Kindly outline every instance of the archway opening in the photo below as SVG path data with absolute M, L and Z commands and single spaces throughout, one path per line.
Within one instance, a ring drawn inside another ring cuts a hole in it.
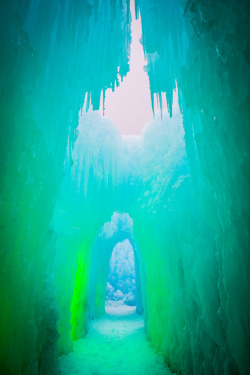
M 143 310 L 141 283 L 141 279 L 143 276 L 143 267 L 140 248 L 134 238 L 133 225 L 133 219 L 126 213 L 114 212 L 110 221 L 105 223 L 97 236 L 93 246 L 91 257 L 91 261 L 89 299 L 89 316 L 93 319 L 107 313 L 107 307 L 115 306 L 126 307 L 132 307 L 137 313 L 142 314 Z
M 129 240 L 125 239 L 124 241 L 117 243 L 113 250 L 110 260 L 105 300 L 105 304 L 106 312 L 110 307 L 114 307 L 122 309 L 127 309 L 129 308 L 135 310 L 136 308 L 136 275 L 135 260 L 134 249 Z

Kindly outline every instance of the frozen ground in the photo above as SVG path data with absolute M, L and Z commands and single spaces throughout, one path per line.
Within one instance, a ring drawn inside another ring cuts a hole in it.
M 91 325 L 87 336 L 83 339 L 76 341 L 73 352 L 60 358 L 60 363 L 62 375 L 74 375 L 76 374 L 93 375 L 168 375 L 172 374 L 164 362 L 163 357 L 155 352 L 147 340 L 144 329 L 143 317 L 135 313 L 135 308 L 128 306 L 114 306 L 106 306 L 106 315 L 99 319 L 94 320 Z

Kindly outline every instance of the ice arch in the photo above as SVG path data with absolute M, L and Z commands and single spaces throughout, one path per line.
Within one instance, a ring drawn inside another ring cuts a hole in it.
M 133 222 L 129 215 L 115 212 L 112 216 L 110 222 L 105 223 L 94 244 L 92 254 L 92 258 L 90 276 L 90 317 L 94 317 L 104 313 L 105 309 L 105 299 L 108 273 L 110 260 L 114 246 L 118 243 L 128 239 L 135 250 L 135 262 L 136 284 L 136 309 L 138 313 L 143 313 L 140 276 L 139 263 L 139 259 L 141 256 L 139 253 L 139 248 L 136 244 L 133 231 Z
M 151 339 L 161 336 L 161 326 L 167 318 L 167 313 L 158 315 L 158 311 L 167 306 L 167 296 L 170 291 L 168 284 L 169 271 L 164 270 L 169 264 L 168 254 L 164 250 L 164 233 L 172 233 L 175 229 L 171 223 L 175 217 L 171 211 L 180 212 L 182 206 L 188 208 L 186 195 L 190 190 L 190 178 L 188 161 L 186 156 L 182 116 L 178 110 L 171 119 L 167 113 L 157 116 L 145 129 L 141 137 L 121 137 L 111 122 L 101 118 L 99 114 L 91 111 L 81 117 L 78 129 L 78 136 L 71 152 L 72 166 L 68 160 L 65 166 L 65 176 L 52 223 L 60 238 L 57 243 L 57 258 L 55 264 L 57 298 L 60 312 L 59 323 L 59 348 L 63 353 L 71 344 L 71 336 L 75 339 L 79 338 L 87 332 L 90 303 L 90 316 L 104 312 L 105 282 L 102 273 L 97 273 L 101 278 L 96 291 L 88 292 L 95 283 L 91 278 L 92 260 L 99 257 L 92 253 L 103 246 L 95 246 L 95 241 L 108 245 L 108 240 L 103 241 L 98 235 L 104 223 L 108 222 L 113 212 L 127 212 L 133 220 L 136 243 L 130 231 L 131 219 L 117 222 L 118 227 L 124 228 L 121 232 L 114 230 L 112 223 L 104 225 L 103 237 L 111 236 L 109 250 L 119 241 L 119 235 L 130 239 L 136 250 L 139 265 L 145 323 Z M 161 205 L 159 197 L 168 197 L 168 204 Z M 65 285 L 64 272 L 68 274 L 69 282 Z M 103 257 L 103 262 L 108 266 L 108 258 Z M 64 298 L 60 291 L 64 284 Z M 98 297 L 93 305 L 94 295 Z M 99 255 L 108 254 L 107 250 Z M 162 234 L 159 238 L 159 227 Z M 123 216 L 115 215 L 117 219 Z
M 124 239 L 126 240 L 117 243 L 113 249 L 112 254 L 110 260 L 106 291 L 105 302 L 105 311 L 106 307 L 115 305 L 121 307 L 126 305 L 136 307 L 137 298 L 136 297 L 136 275 L 135 258 L 134 249 L 128 239 Z

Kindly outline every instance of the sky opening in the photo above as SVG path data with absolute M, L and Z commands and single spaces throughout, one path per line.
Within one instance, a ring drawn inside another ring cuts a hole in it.
M 146 62 L 144 58 L 143 48 L 140 40 L 142 33 L 140 16 L 137 21 L 135 18 L 134 1 L 131 1 L 131 11 L 132 19 L 131 28 L 132 36 L 130 62 L 130 71 L 120 84 L 113 92 L 111 89 L 106 90 L 105 97 L 105 106 L 104 117 L 111 119 L 114 123 L 122 135 L 139 135 L 141 132 L 145 124 L 151 120 L 153 116 L 151 105 L 149 81 L 148 75 L 143 69 Z M 101 108 L 99 113 L 103 114 L 103 108 Z

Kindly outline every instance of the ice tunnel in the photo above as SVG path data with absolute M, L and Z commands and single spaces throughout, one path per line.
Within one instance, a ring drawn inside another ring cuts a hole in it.
M 250 375 L 250 216 L 250 6 L 247 0 L 10 0 L 0 2 L 0 161 L 0 292 L 0 373 L 4 375 L 72 375 L 76 374 L 123 375 L 133 374 L 162 375 L 170 374 L 203 375 Z M 126 305 L 126 313 L 116 314 L 110 305 L 105 313 L 105 302 L 112 250 L 121 257 L 126 245 L 134 258 L 134 289 L 136 306 Z

